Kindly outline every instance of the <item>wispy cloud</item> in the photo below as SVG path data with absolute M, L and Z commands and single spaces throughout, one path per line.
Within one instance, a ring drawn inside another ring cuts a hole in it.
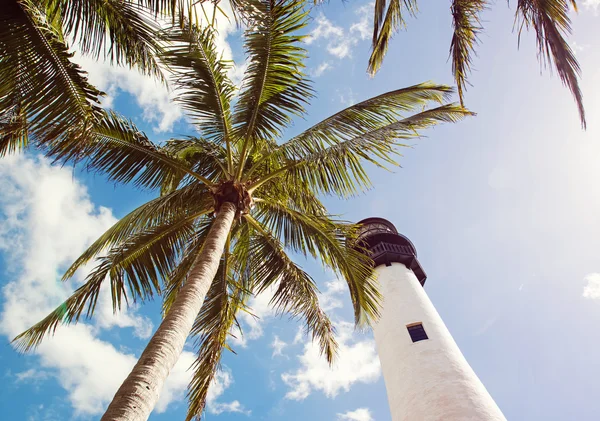
M 584 0 L 582 4 L 583 7 L 594 12 L 596 16 L 600 8 L 600 0 Z
M 337 419 L 341 421 L 374 421 L 370 411 L 368 408 L 359 408 L 355 410 L 337 414 Z
M 316 78 L 319 77 L 328 70 L 332 68 L 331 64 L 328 62 L 322 62 L 318 67 L 311 70 L 310 73 L 311 76 Z
M 590 299 L 600 299 L 600 273 L 589 273 L 583 280 L 587 283 L 584 287 L 582 297 Z
M 280 339 L 277 335 L 275 335 L 273 341 L 270 345 L 273 350 L 272 354 L 272 358 L 274 358 L 278 356 L 283 357 L 288 357 L 283 354 L 283 350 L 288 346 L 288 344 Z
M 373 7 L 369 4 L 361 7 L 356 10 L 359 19 L 353 23 L 346 29 L 333 23 L 321 12 L 315 19 L 315 26 L 306 42 L 310 44 L 320 41 L 324 44 L 326 49 L 329 54 L 339 59 L 347 58 L 352 56 L 352 48 L 357 45 L 360 41 L 368 39 L 371 32 L 371 22 L 369 18 L 370 14 L 369 11 Z

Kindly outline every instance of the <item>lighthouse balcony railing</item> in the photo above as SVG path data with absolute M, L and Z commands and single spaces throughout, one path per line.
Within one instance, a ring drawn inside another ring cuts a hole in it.
M 370 248 L 371 254 L 371 258 L 375 260 L 379 256 L 382 254 L 392 252 L 390 253 L 395 253 L 410 256 L 414 256 L 412 249 L 408 246 L 389 243 L 381 242 Z

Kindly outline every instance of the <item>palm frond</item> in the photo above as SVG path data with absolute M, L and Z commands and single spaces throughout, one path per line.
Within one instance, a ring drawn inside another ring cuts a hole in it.
M 520 20 L 519 27 L 519 39 L 523 28 L 533 27 L 536 33 L 536 39 L 538 50 L 538 55 L 543 65 L 549 64 L 554 65 L 561 80 L 569 89 L 575 99 L 578 109 L 582 128 L 586 128 L 585 110 L 583 103 L 583 96 L 579 84 L 579 78 L 581 71 L 579 64 L 565 36 L 571 33 L 571 21 L 569 15 L 570 4 L 576 9 L 576 4 L 574 0 L 518 0 L 517 5 L 516 19 Z
M 12 341 L 19 350 L 23 352 L 27 352 L 37 347 L 48 333 L 54 333 L 59 324 L 68 324 L 79 321 L 87 306 L 86 316 L 91 318 L 95 308 L 102 284 L 104 280 L 95 279 L 86 283 L 80 287 L 65 301 L 51 313 L 42 320 L 24 332 L 20 334 Z
M 212 198 L 206 189 L 196 184 L 191 184 L 164 196 L 152 200 L 142 205 L 119 220 L 100 237 L 74 262 L 64 275 L 63 280 L 68 279 L 74 275 L 76 271 L 104 250 L 121 243 L 134 236 L 171 223 L 181 218 L 212 209 Z
M 281 134 L 281 129 L 290 124 L 292 115 L 301 115 L 305 112 L 304 106 L 312 96 L 313 92 L 303 71 L 306 52 L 300 45 L 304 37 L 295 32 L 306 26 L 307 12 L 303 10 L 303 3 L 284 0 L 259 0 L 248 2 L 252 17 L 250 26 L 245 34 L 245 48 L 249 57 L 249 62 L 233 117 L 235 138 L 243 139 L 237 176 L 240 176 L 245 164 L 246 154 L 251 148 L 255 148 Z
M 165 51 L 163 57 L 164 61 L 174 73 L 174 83 L 179 92 L 176 98 L 188 112 L 204 137 L 213 142 L 226 144 L 227 154 L 228 170 L 231 171 L 231 118 L 230 105 L 235 88 L 227 76 L 231 63 L 224 61 L 219 55 L 215 41 L 215 30 L 210 27 L 200 30 L 193 26 L 187 25 L 183 27 L 176 26 L 167 31 L 167 38 L 171 44 Z
M 345 279 L 349 287 L 352 302 L 354 306 L 356 325 L 364 327 L 379 316 L 380 297 L 372 277 L 372 262 L 369 257 L 360 250 L 351 247 L 355 233 L 354 225 L 333 218 L 329 215 L 324 214 L 316 215 L 297 211 L 279 202 L 266 200 L 257 202 L 257 211 L 254 216 L 287 248 L 304 255 L 310 255 Z
M 385 15 L 383 19 L 383 11 L 385 8 L 385 0 L 376 0 L 374 16 L 374 26 L 372 50 L 368 65 L 368 73 L 374 75 L 379 69 L 387 52 L 388 44 L 394 32 L 405 24 L 404 18 L 404 14 L 408 13 L 413 16 L 417 13 L 418 9 L 416 0 L 390 0 Z
M 480 19 L 480 15 L 488 6 L 488 0 L 453 0 L 451 8 L 453 20 L 453 26 L 454 30 L 450 48 L 450 53 L 452 60 L 452 69 L 457 85 L 458 92 L 461 104 L 464 106 L 464 91 L 466 90 L 467 76 L 471 72 L 472 56 L 475 52 L 475 47 L 478 42 L 478 34 L 482 29 Z
M 39 6 L 44 8 L 50 20 L 60 20 L 65 35 L 71 38 L 78 46 L 84 54 L 88 54 L 97 59 L 103 57 L 117 65 L 125 65 L 138 68 L 142 72 L 163 79 L 163 75 L 156 57 L 161 50 L 161 41 L 158 23 L 153 18 L 151 10 L 133 1 L 111 0 L 91 0 L 81 1 L 59 0 L 38 0 Z M 162 11 L 171 11 L 171 7 L 162 7 Z M 155 7 L 161 2 L 153 2 Z
M 148 139 L 144 133 L 138 130 L 134 123 L 113 112 L 104 112 L 102 120 L 94 124 L 92 141 L 83 143 L 73 136 L 66 141 L 56 145 L 50 150 L 50 154 L 60 161 L 65 161 L 84 158 L 88 164 L 88 169 L 92 169 L 103 173 L 115 182 L 124 183 L 132 183 L 137 186 L 152 189 L 159 188 L 175 175 L 189 177 L 199 181 L 210 187 L 214 184 L 209 180 L 191 169 L 185 161 L 169 154 L 167 150 L 156 145 Z
M 271 160 L 279 161 L 284 160 L 293 161 L 305 158 L 343 141 L 380 128 L 397 120 L 401 116 L 416 110 L 420 110 L 431 102 L 441 104 L 449 99 L 454 90 L 450 87 L 426 82 L 420 84 L 388 92 L 350 106 L 323 120 L 307 130 L 279 146 L 267 151 L 246 174 L 246 178 L 251 177 L 266 161 Z
M 187 11 L 197 2 L 194 0 L 137 0 L 137 3 L 153 13 L 156 16 L 170 16 L 174 19 L 182 19 L 186 11 Z
M 335 339 L 335 328 L 327 316 L 321 309 L 318 302 L 317 287 L 313 279 L 290 259 L 277 239 L 263 226 L 249 215 L 243 216 L 255 231 L 251 239 L 250 250 L 253 271 L 252 276 L 256 293 L 260 294 L 273 284 L 278 283 L 276 289 L 270 302 L 278 313 L 288 313 L 294 318 L 302 317 L 306 324 L 307 331 L 312 335 L 312 339 L 318 342 L 320 351 L 331 365 L 337 353 L 337 343 Z
M 196 221 L 209 211 L 206 211 L 184 217 L 169 224 L 151 228 L 139 234 L 128 237 L 126 241 L 112 248 L 106 256 L 97 259 L 99 265 L 87 276 L 89 280 L 110 278 L 113 309 L 116 313 L 121 307 L 123 299 L 128 305 L 130 297 L 133 302 L 139 300 L 144 301 L 162 290 L 161 285 L 176 268 L 179 261 L 179 257 L 183 252 L 196 231 Z M 127 285 L 129 292 L 124 289 Z
M 0 153 L 4 154 L 21 147 L 26 143 L 22 136 L 25 120 L 28 121 L 28 137 L 41 144 L 57 144 L 69 137 L 77 137 L 82 142 L 89 137 L 91 127 L 100 117 L 100 111 L 97 104 L 102 93 L 88 83 L 86 75 L 71 59 L 73 54 L 69 52 L 61 36 L 47 20 L 45 16 L 35 4 L 29 0 L 18 1 L 10 0 L 4 6 L 0 19 L 0 101 L 3 143 Z M 17 122 L 11 117 L 18 116 Z M 16 127 L 10 123 L 18 123 Z
M 13 91 L 8 93 L 13 96 L 12 104 L 0 112 L 0 157 L 25 149 L 29 144 L 29 139 L 27 115 L 21 104 L 21 98 Z M 6 103 L 1 98 L 0 103 Z M 0 92 L 0 98 L 3 96 Z
M 230 174 L 226 167 L 227 157 L 227 150 L 220 145 L 202 138 L 192 137 L 188 137 L 181 139 L 172 139 L 166 142 L 162 149 L 168 154 L 186 162 L 190 169 L 204 177 L 210 180 L 217 180 L 227 178 Z M 168 193 L 178 188 L 187 174 L 181 173 L 174 173 L 167 179 L 161 187 L 161 194 Z
M 393 166 L 399 165 L 394 157 L 399 155 L 398 147 L 407 147 L 400 140 L 416 138 L 421 136 L 418 130 L 432 126 L 440 122 L 455 122 L 469 115 L 474 114 L 459 106 L 452 103 L 421 112 L 401 120 L 393 122 L 374 130 L 370 130 L 360 135 L 325 148 L 321 148 L 299 160 L 295 160 L 276 171 L 270 173 L 249 187 L 252 192 L 269 182 L 273 181 L 280 177 L 290 183 L 300 182 L 307 183 L 311 189 L 327 194 L 333 194 L 345 197 L 353 195 L 362 190 L 371 187 L 370 179 L 363 165 L 365 161 L 385 169 L 387 164 Z
M 270 183 L 268 188 L 260 189 L 254 199 L 256 203 L 266 200 L 278 202 L 282 202 L 288 207 L 296 211 L 312 215 L 323 215 L 327 214 L 326 208 L 307 183 L 296 183 L 292 189 L 283 183 Z

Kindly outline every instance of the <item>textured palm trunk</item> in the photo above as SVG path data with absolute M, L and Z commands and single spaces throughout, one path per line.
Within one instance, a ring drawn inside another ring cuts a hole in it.
M 106 421 L 146 421 L 157 402 L 164 383 L 183 350 L 184 345 L 210 286 L 217 272 L 224 247 L 236 213 L 236 207 L 231 203 L 224 203 L 215 219 L 203 246 L 191 270 L 187 281 L 179 293 L 170 310 L 155 333 L 130 374 L 119 389 L 101 420 Z

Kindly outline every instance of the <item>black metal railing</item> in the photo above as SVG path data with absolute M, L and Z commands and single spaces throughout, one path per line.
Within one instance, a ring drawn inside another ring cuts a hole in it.
M 416 256 L 411 247 L 404 245 L 395 244 L 391 243 L 381 242 L 368 249 L 371 251 L 371 258 L 375 260 L 377 256 L 388 252 L 407 255 L 410 256 Z

